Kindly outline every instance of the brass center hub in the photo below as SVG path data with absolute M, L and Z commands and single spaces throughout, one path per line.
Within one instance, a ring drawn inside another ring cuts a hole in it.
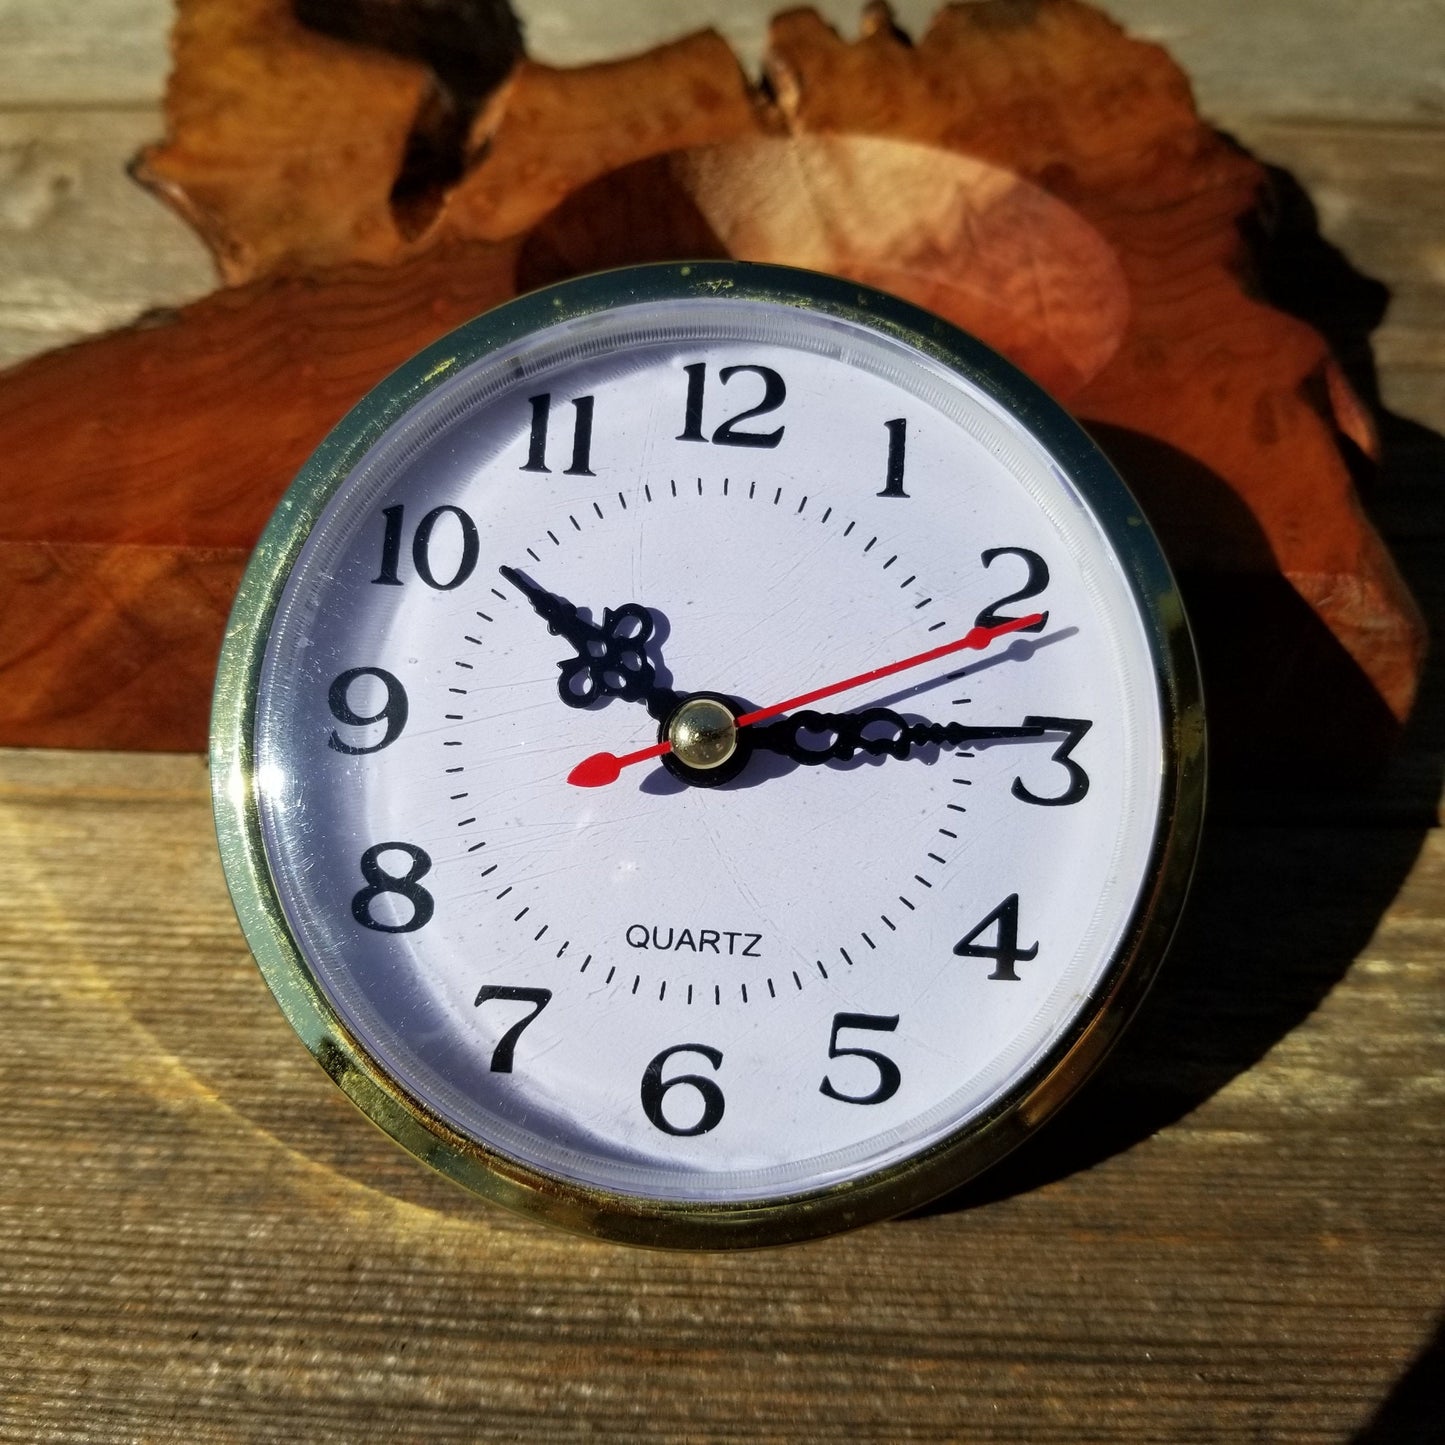
M 724 704 L 707 697 L 696 697 L 679 706 L 669 721 L 667 729 L 667 739 L 676 758 L 689 767 L 700 770 L 719 768 L 732 757 L 737 748 L 737 729 L 733 713 Z

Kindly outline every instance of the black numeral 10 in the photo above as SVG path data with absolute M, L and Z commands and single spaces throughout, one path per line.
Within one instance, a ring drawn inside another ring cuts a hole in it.
M 429 511 L 417 526 L 412 540 L 411 557 L 414 570 L 423 583 L 436 590 L 451 590 L 462 585 L 472 574 L 477 564 L 480 548 L 477 526 L 467 513 L 454 505 L 443 505 Z M 399 573 L 404 535 L 405 507 L 399 504 L 382 509 L 385 523 L 379 573 L 371 580 L 374 584 L 403 585 Z M 448 517 L 454 518 L 459 534 L 460 547 L 452 576 L 440 579 L 433 571 L 431 553 L 434 531 Z

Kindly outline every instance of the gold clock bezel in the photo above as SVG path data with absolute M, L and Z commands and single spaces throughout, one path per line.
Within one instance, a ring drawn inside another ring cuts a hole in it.
M 975 339 L 897 299 L 832 276 L 734 261 L 642 266 L 580 278 L 510 302 L 441 339 L 384 380 L 339 423 L 299 473 L 267 526 L 244 575 L 227 627 L 215 688 L 210 755 L 216 828 L 228 886 L 247 942 L 288 1021 L 324 1069 L 370 1119 L 416 1157 L 487 1200 L 583 1234 L 636 1245 L 688 1248 L 754 1247 L 800 1241 L 904 1213 L 932 1201 L 1001 1159 L 1055 1113 L 1102 1061 L 1141 1002 L 1164 956 L 1182 908 L 1197 851 L 1205 794 L 1205 729 L 1197 665 L 1180 596 L 1158 544 L 1124 483 L 1077 424 L 1033 382 Z M 1124 938 L 1097 990 L 1046 1059 L 985 1114 L 903 1161 L 841 1185 L 759 1201 L 673 1201 L 620 1194 L 550 1175 L 462 1135 L 399 1084 L 347 1029 L 320 987 L 286 920 L 264 852 L 254 769 L 255 701 L 275 609 L 303 544 L 330 498 L 383 433 L 442 383 L 492 352 L 558 322 L 656 300 L 700 298 L 722 306 L 759 300 L 848 321 L 905 342 L 978 387 L 1024 421 L 1084 497 L 1122 562 L 1146 632 L 1162 705 L 1161 798 L 1147 880 Z

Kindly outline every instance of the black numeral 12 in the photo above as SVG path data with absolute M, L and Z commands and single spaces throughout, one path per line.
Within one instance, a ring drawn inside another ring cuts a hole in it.
M 724 367 L 718 371 L 718 380 L 725 385 L 735 376 L 742 373 L 755 374 L 763 380 L 764 388 L 762 400 L 756 405 L 719 424 L 710 437 L 712 444 L 758 448 L 776 448 L 785 432 L 782 426 L 765 433 L 737 430 L 740 423 L 776 411 L 786 399 L 786 387 L 782 376 L 771 368 L 759 365 L 744 364 Z M 700 362 L 683 366 L 688 378 L 683 432 L 675 439 L 681 441 L 704 442 L 710 440 L 702 433 L 707 364 Z
M 595 476 L 590 467 L 590 451 L 592 432 L 594 397 L 589 394 L 571 401 L 575 411 L 571 464 L 565 469 L 564 475 Z M 530 429 L 528 459 L 519 469 L 537 473 L 547 473 L 551 470 L 546 464 L 546 452 L 551 401 L 551 393 L 544 393 L 528 398 L 532 413 Z

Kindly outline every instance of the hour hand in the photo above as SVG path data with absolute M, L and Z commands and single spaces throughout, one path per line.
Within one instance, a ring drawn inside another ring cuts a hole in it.
M 912 722 L 890 709 L 876 707 L 848 713 L 795 712 L 752 728 L 752 746 L 779 753 L 800 764 L 811 765 L 848 760 L 859 754 L 906 758 L 913 747 L 930 744 L 955 748 L 977 742 L 1033 738 L 1045 734 L 1045 719 L 1027 719 L 1023 726 L 974 726 L 957 723 Z
M 650 709 L 672 699 L 671 691 L 657 687 L 655 670 L 645 650 L 655 628 L 650 612 L 638 603 L 628 603 L 617 609 L 605 608 L 600 625 L 583 619 L 576 606 L 566 599 L 542 588 L 513 567 L 501 566 L 500 574 L 524 595 L 552 633 L 566 639 L 577 654 L 559 663 L 558 691 L 562 701 L 570 707 L 584 708 L 599 699 L 614 696 L 630 701 L 643 699 Z

